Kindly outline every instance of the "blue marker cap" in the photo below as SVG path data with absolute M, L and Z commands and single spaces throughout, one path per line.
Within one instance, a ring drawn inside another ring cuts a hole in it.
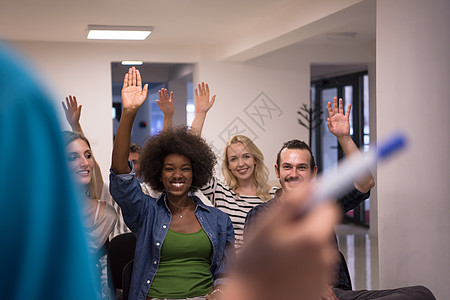
M 407 143 L 406 135 L 402 133 L 398 133 L 393 135 L 387 139 L 384 140 L 383 143 L 378 145 L 377 150 L 377 155 L 376 155 L 378 160 L 382 160 L 386 158 L 396 152 L 406 147 Z

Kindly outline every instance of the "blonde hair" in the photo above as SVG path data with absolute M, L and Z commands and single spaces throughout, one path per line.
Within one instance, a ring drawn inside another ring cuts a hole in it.
M 91 154 L 96 165 L 96 161 L 91 148 L 90 144 L 88 140 L 82 133 L 69 131 L 65 131 L 61 134 L 63 134 L 63 138 L 65 143 L 65 147 L 67 147 L 71 142 L 75 140 L 80 139 L 86 143 L 91 151 Z M 97 181 L 97 172 L 95 166 L 92 170 L 92 174 L 91 181 L 89 184 L 89 188 L 86 196 L 87 196 L 94 199 L 100 199 L 100 195 L 98 191 L 98 187 L 99 183 Z
M 264 157 L 262 153 L 259 148 L 255 145 L 251 139 L 243 135 L 236 135 L 231 138 L 227 143 L 225 147 L 222 162 L 222 172 L 225 178 L 225 182 L 236 195 L 238 198 L 240 194 L 236 191 L 239 186 L 238 180 L 235 175 L 231 172 L 229 168 L 228 157 L 228 149 L 230 145 L 238 143 L 242 143 L 249 152 L 253 157 L 255 161 L 255 166 L 253 174 L 253 178 L 255 186 L 257 187 L 256 192 L 256 196 L 264 201 L 268 201 L 271 197 L 269 193 L 270 187 L 267 182 L 269 173 L 268 169 L 264 163 Z

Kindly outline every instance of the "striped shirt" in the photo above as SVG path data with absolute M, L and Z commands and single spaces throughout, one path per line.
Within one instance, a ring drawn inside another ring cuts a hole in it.
M 214 176 L 211 181 L 207 185 L 200 189 L 207 198 L 211 201 L 212 205 L 224 212 L 230 217 L 235 231 L 235 248 L 238 253 L 243 244 L 243 233 L 245 221 L 248 212 L 254 207 L 264 202 L 263 200 L 256 196 L 251 196 L 239 195 L 239 197 L 225 184 L 216 178 Z M 273 187 L 269 193 L 273 197 L 277 188 Z

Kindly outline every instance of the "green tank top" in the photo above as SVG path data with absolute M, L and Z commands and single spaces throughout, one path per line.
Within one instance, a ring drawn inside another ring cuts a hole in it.
M 188 234 L 176 232 L 169 228 L 161 249 L 161 257 L 158 269 L 156 273 L 152 284 L 148 292 L 148 297 L 159 298 L 181 298 L 202 296 L 210 293 L 212 289 L 213 281 L 210 271 L 211 264 L 212 246 L 210 240 L 205 232 L 202 228 L 198 232 Z

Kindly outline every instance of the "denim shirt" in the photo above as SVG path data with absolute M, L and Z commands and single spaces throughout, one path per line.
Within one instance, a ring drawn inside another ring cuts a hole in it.
M 171 221 L 171 213 L 166 202 L 166 192 L 156 199 L 144 194 L 138 181 L 134 175 L 134 169 L 128 174 L 115 174 L 111 168 L 110 173 L 110 192 L 112 196 L 122 209 L 124 220 L 129 229 L 133 231 L 137 239 L 129 297 L 130 300 L 137 299 L 145 300 L 158 268 L 160 259 L 160 251 Z M 234 255 L 234 232 L 230 217 L 216 208 L 205 206 L 197 196 L 190 196 L 196 204 L 195 214 L 201 226 L 208 236 L 212 245 L 213 251 L 210 270 L 214 286 L 224 283 L 226 272 Z

